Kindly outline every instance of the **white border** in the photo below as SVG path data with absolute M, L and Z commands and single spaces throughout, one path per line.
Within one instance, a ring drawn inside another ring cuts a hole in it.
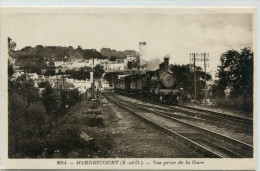
M 198 1 L 186 0 L 179 1 L 171 0 L 140 0 L 142 1 L 136 0 L 125 0 L 127 1 L 121 0 L 103 0 L 95 1 L 73 0 L 37 0 L 39 1 L 31 0 L 3 0 L 0 2 L 0 6 L 58 6 L 98 6 L 154 6 L 152 7 L 159 6 L 174 6 L 181 7 L 179 6 L 186 7 L 190 6 L 197 7 L 252 7 L 256 7 L 258 12 L 257 13 L 257 21 L 259 21 L 260 13 L 259 15 L 260 1 L 258 0 L 196 0 Z M 260 87 L 258 86 L 260 82 L 259 78 L 260 68 L 257 67 L 260 65 L 258 52 L 260 48 L 259 37 L 260 39 L 259 33 L 260 29 L 259 28 L 259 22 L 256 22 L 256 52 L 257 56 L 255 56 L 256 60 L 255 59 L 256 65 L 255 73 L 256 101 L 256 114 L 260 111 L 260 106 L 257 104 L 260 104 L 259 91 Z M 259 147 L 257 149 L 257 157 L 260 153 Z M 257 132 L 256 137 L 260 136 L 260 133 L 257 131 Z M 258 131 L 260 126 L 256 124 L 256 127 Z M 257 119 L 257 124 L 259 120 L 259 117 L 256 115 Z M 0 71 L 1 73 L 3 68 L 2 67 Z M 0 95 L 2 98 L 2 91 Z M 1 122 L 2 117 L 0 117 Z M 257 143 L 257 148 L 259 144 Z M 256 169 L 258 170 L 258 166 Z M 0 162 L 1 165 L 1 159 Z M 1 157 L 1 152 L 0 155 Z

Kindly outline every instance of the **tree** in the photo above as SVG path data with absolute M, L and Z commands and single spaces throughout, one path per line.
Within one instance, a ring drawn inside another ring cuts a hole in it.
M 61 109 L 64 110 L 67 108 L 72 106 L 76 104 L 82 99 L 82 95 L 80 95 L 80 93 L 77 89 L 69 90 L 60 89 L 61 101 Z
M 18 154 L 22 157 L 35 157 L 42 153 L 44 141 L 43 137 L 50 133 L 47 131 L 50 130 L 50 122 L 47 117 L 45 109 L 40 100 L 39 94 L 38 90 L 34 89 L 33 85 L 31 80 L 28 81 L 24 76 L 22 77 L 18 77 L 15 81 L 8 80 L 8 123 L 9 157 L 12 158 Z
M 55 75 L 55 70 L 54 69 L 50 69 L 48 70 L 43 74 L 46 76 L 51 76 Z
M 171 65 L 170 69 L 173 73 L 175 80 L 175 86 L 183 88 L 183 90 L 186 95 L 190 95 L 194 94 L 194 71 L 191 71 L 190 67 L 192 67 L 189 65 Z M 205 72 L 203 72 L 201 67 L 196 67 L 196 85 L 197 99 L 199 99 L 203 98 L 202 94 L 200 92 L 204 89 L 205 81 L 204 76 L 205 78 Z M 207 81 L 211 79 L 211 75 L 207 74 L 206 75 L 206 79 Z
M 53 116 L 57 119 L 58 115 L 59 117 L 59 112 L 61 108 L 61 99 L 60 92 L 56 89 L 52 88 L 48 83 L 47 85 L 42 93 L 42 101 L 46 109 L 47 113 Z
M 131 61 L 130 60 L 127 64 L 127 68 L 130 69 L 134 68 L 133 67 L 133 62 Z
M 110 61 L 115 61 L 117 59 L 121 59 L 127 57 L 127 55 L 134 55 L 136 57 L 137 63 L 140 63 L 140 56 L 138 52 L 134 50 L 127 50 L 121 51 L 117 51 L 113 49 L 107 48 L 101 48 L 100 52 L 102 55 L 102 56 L 110 58 Z
M 19 77 L 14 81 L 10 81 L 8 84 L 9 94 L 16 93 L 22 95 L 25 100 L 27 100 L 28 103 L 36 102 L 39 101 L 39 89 L 35 87 L 34 88 L 34 84 L 33 80 L 26 80 L 26 76 L 24 75 L 23 75 Z
M 16 43 L 14 42 L 13 41 L 9 36 L 8 38 L 8 52 L 13 52 L 16 47 Z
M 39 88 L 44 88 L 50 86 L 50 83 L 47 81 L 43 82 L 40 82 L 39 84 Z
M 63 122 L 62 116 L 68 112 L 69 107 L 79 102 L 83 98 L 77 90 L 67 90 L 52 88 L 49 82 L 45 82 L 40 84 L 42 88 L 45 88 L 41 97 L 38 89 L 34 87 L 34 84 L 32 80 L 27 80 L 25 74 L 15 80 L 8 79 L 8 158 L 27 158 L 35 158 L 42 154 L 47 147 L 49 152 L 52 153 L 58 149 L 67 152 L 78 145 L 80 130 L 76 125 L 71 125 Z M 55 120 L 56 125 L 53 124 Z
M 105 57 L 99 52 L 95 49 L 86 49 L 82 51 L 84 52 L 84 58 L 87 59 L 95 58 L 100 59 L 104 59 Z
M 82 47 L 79 45 L 78 44 L 77 50 L 82 50 Z
M 237 61 L 239 57 L 239 52 L 238 52 L 234 50 L 229 50 L 221 55 L 220 60 L 221 60 L 221 64 L 218 68 L 216 75 L 219 79 L 215 81 L 215 83 L 217 86 L 216 85 L 214 90 L 213 88 L 213 94 L 217 97 L 224 97 L 225 95 L 224 90 L 225 92 L 226 88 L 232 86 L 232 81 L 233 74 L 231 70 L 233 70 L 234 67 L 236 67 L 238 61 Z
M 109 61 L 116 61 L 117 58 L 113 56 L 112 55 L 109 59 Z
M 253 57 L 254 55 L 250 48 L 247 47 L 240 50 L 242 51 L 240 52 L 233 50 L 229 50 L 221 55 L 220 60 L 221 60 L 221 64 L 218 68 L 217 75 L 219 79 L 215 82 L 215 92 L 222 92 L 221 93 L 222 97 L 224 97 L 224 92 L 226 88 L 231 87 L 234 96 L 238 96 L 242 94 L 244 98 L 244 102 L 246 102 L 246 96 L 248 96 L 252 97 L 253 95 Z M 219 90 L 217 91 L 216 90 L 217 88 Z
M 8 77 L 12 76 L 14 74 L 14 70 L 12 65 L 11 65 L 9 61 L 8 62 Z
M 96 79 L 102 78 L 103 73 L 105 72 L 103 68 L 104 67 L 99 64 L 95 66 L 94 71 L 94 78 L 98 78 Z

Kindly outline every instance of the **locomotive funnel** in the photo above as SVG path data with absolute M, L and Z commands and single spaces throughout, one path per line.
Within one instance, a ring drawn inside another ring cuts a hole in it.
M 164 71 L 167 71 L 169 67 L 169 58 L 164 58 Z

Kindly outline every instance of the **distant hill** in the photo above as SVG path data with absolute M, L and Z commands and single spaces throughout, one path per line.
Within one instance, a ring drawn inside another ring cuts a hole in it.
M 10 52 L 9 55 L 16 60 L 15 64 L 18 65 L 26 65 L 27 62 L 32 63 L 37 62 L 35 63 L 41 62 L 43 63 L 49 61 L 49 62 L 54 61 L 62 61 L 60 60 L 69 61 L 71 60 L 80 61 L 92 58 L 97 58 L 102 59 L 106 58 L 99 52 L 94 49 L 81 49 L 79 46 L 76 50 L 72 47 L 48 46 L 45 47 L 41 45 L 37 45 L 36 47 L 32 47 L 28 46 L 20 50 Z
M 51 63 L 55 61 L 84 61 L 87 59 L 93 58 L 103 59 L 110 58 L 113 60 L 126 57 L 128 55 L 135 55 L 138 59 L 139 61 L 139 55 L 137 51 L 131 50 L 120 51 L 112 50 L 109 48 L 101 48 L 100 52 L 95 49 L 82 49 L 79 45 L 77 49 L 75 49 L 69 45 L 69 47 L 53 46 L 47 46 L 37 45 L 36 47 L 32 47 L 28 46 L 20 50 L 14 51 L 9 52 L 9 54 L 14 60 L 15 58 L 15 65 L 24 66 L 33 65 L 37 64 L 37 67 L 43 68 L 47 67 L 46 66 L 45 62 L 49 62 Z

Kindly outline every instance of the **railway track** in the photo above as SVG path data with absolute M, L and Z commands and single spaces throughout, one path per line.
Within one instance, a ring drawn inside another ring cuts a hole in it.
M 199 108 L 197 112 L 197 108 L 195 109 L 191 108 L 188 106 L 182 106 L 180 105 L 176 106 L 162 105 L 166 108 L 163 110 L 171 115 L 180 119 L 185 119 L 191 121 L 191 122 L 204 123 L 208 126 L 212 126 L 220 128 L 218 129 L 224 128 L 228 128 L 230 132 L 247 134 L 251 136 L 253 135 L 253 122 L 252 120 L 238 117 L 235 117 L 221 113 L 214 112 L 200 109 Z M 163 108 L 144 104 L 141 105 L 148 107 L 153 108 L 156 110 L 160 110 Z
M 162 109 L 164 110 L 181 119 L 185 119 L 190 121 L 194 121 L 207 124 L 213 125 L 221 129 L 222 128 L 227 128 L 234 133 L 239 133 L 246 134 L 252 136 L 253 134 L 253 120 L 236 116 L 232 116 L 224 113 L 214 112 L 216 111 L 211 111 L 199 108 L 196 108 L 188 106 L 183 105 L 173 106 L 162 104 L 158 107 L 155 105 L 153 105 L 141 104 L 148 107 L 151 107 L 157 110 L 161 110 L 162 106 L 168 109 Z
M 197 116 L 201 118 L 206 119 L 210 121 L 214 120 L 214 124 L 215 122 L 218 126 L 219 125 L 225 126 L 229 128 L 234 128 L 235 130 L 242 131 L 251 135 L 253 135 L 253 120 L 236 116 L 233 116 L 223 113 L 212 111 L 199 108 L 192 107 L 184 105 L 177 105 L 179 106 L 169 107 L 177 111 L 186 112 L 193 115 L 193 116 Z
M 187 122 L 183 119 L 172 116 L 164 110 L 155 110 L 154 108 L 135 103 L 121 99 L 109 93 L 106 93 L 105 96 L 112 101 L 118 105 L 141 118 L 145 121 L 153 125 L 158 128 L 164 132 L 173 136 L 192 149 L 195 149 L 198 153 L 204 157 L 210 157 L 233 158 L 249 158 L 253 156 L 253 147 L 250 145 L 234 139 L 203 128 Z

